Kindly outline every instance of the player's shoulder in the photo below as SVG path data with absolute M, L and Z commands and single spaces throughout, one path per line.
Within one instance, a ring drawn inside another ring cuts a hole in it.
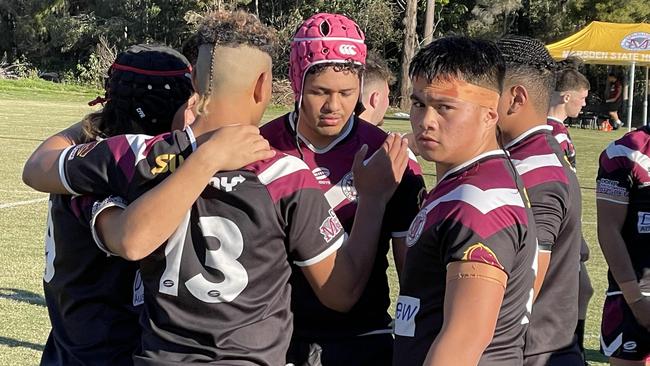
M 266 186 L 275 201 L 281 198 L 304 189 L 320 189 L 318 184 L 307 164 L 300 159 L 291 155 L 276 150 L 276 155 L 272 158 L 256 162 L 245 167 L 245 169 L 254 173 L 257 177 L 260 183 Z
M 270 139 L 285 135 L 289 132 L 287 128 L 288 120 L 290 114 L 284 114 L 266 123 L 260 127 L 260 132 L 265 138 Z
M 360 145 L 367 144 L 370 151 L 375 150 L 381 146 L 386 139 L 388 133 L 382 129 L 360 118 L 355 116 L 356 120 L 356 128 L 355 133 Z
M 553 135 L 556 135 L 562 133 L 568 134 L 568 130 L 564 123 L 557 120 L 551 118 L 547 118 L 547 124 L 552 127 L 552 131 Z
M 523 180 L 527 188 L 544 183 L 557 182 L 564 184 L 569 184 L 568 170 L 570 170 L 570 164 L 561 162 L 564 158 L 565 154 L 553 135 L 547 130 L 541 130 L 520 143 L 514 148 L 510 150 L 512 161 Z
M 650 171 L 650 128 L 643 127 L 626 134 L 619 139 L 610 143 L 601 154 L 600 159 L 600 167 L 609 170 L 613 170 L 617 168 L 633 168 L 635 165 L 648 172 Z

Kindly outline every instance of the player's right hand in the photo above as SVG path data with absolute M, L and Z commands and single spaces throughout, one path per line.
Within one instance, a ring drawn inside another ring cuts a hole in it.
M 275 155 L 275 151 L 271 149 L 267 140 L 261 136 L 258 127 L 251 125 L 231 125 L 222 127 L 212 132 L 209 138 L 198 148 L 206 150 L 210 155 L 211 167 L 214 171 L 227 171 L 239 169 L 257 161 L 271 158 Z
M 628 305 L 639 324 L 647 330 L 650 331 L 650 297 L 644 296 L 641 300 L 634 303 Z

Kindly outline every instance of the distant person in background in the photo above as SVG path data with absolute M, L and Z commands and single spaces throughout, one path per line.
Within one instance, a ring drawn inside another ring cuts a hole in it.
M 383 125 L 385 114 L 389 106 L 389 101 L 390 85 L 394 84 L 395 78 L 385 61 L 378 55 L 374 53 L 369 53 L 367 57 L 367 62 L 364 74 L 362 93 L 362 102 L 365 109 L 358 117 L 377 126 Z
M 623 125 L 618 115 L 618 110 L 621 106 L 623 99 L 623 86 L 618 76 L 614 73 L 609 73 L 608 78 L 609 88 L 607 92 L 607 98 L 605 102 L 610 118 L 611 125 L 615 129 Z
M 557 73 L 555 90 L 552 94 L 547 120 L 548 125 L 553 127 L 552 133 L 560 145 L 565 154 L 566 159 L 576 171 L 576 151 L 568 131 L 563 122 L 568 117 L 576 118 L 586 103 L 586 98 L 590 88 L 590 84 L 586 77 L 577 70 L 578 62 L 574 60 L 568 59 Z M 589 257 L 589 249 L 583 236 L 581 240 L 578 309 L 578 322 L 576 330 L 577 343 L 584 357 L 584 336 L 586 315 L 589 301 L 593 294 L 593 288 L 585 264 Z
M 377 126 L 382 126 L 384 123 L 384 117 L 389 106 L 389 101 L 390 87 L 395 82 L 395 78 L 387 64 L 380 56 L 373 52 L 369 52 L 367 57 L 363 80 L 363 84 L 361 100 L 365 109 L 359 114 L 359 118 Z M 415 155 L 419 155 L 417 151 L 417 146 L 411 131 L 402 135 L 409 140 L 409 148 Z

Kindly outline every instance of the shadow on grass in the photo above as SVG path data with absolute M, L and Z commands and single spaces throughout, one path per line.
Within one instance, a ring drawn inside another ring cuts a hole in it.
M 4 337 L 0 336 L 0 345 L 3 345 L 14 348 L 15 347 L 29 348 L 30 349 L 41 352 L 44 350 L 44 345 L 28 342 L 17 340 L 12 338 Z
M 39 294 L 24 290 L 12 288 L 0 288 L 0 299 L 7 299 L 27 303 L 33 305 L 41 306 L 46 307 L 45 299 Z
M 598 350 L 586 349 L 585 348 L 585 353 L 587 361 L 588 362 L 595 362 L 608 363 L 608 358 L 601 354 Z

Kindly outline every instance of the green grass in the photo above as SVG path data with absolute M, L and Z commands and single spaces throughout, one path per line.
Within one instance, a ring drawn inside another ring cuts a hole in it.
M 0 365 L 32 365 L 38 363 L 50 326 L 42 294 L 43 250 L 43 238 L 46 210 L 45 194 L 34 192 L 23 184 L 20 177 L 23 163 L 41 140 L 77 121 L 85 114 L 93 110 L 85 104 L 99 93 L 95 90 L 36 81 L 0 81 L 0 149 L 3 153 L 0 165 L 0 253 Z M 589 350 L 588 356 L 593 366 L 605 361 L 598 353 L 600 316 L 606 283 L 606 264 L 598 247 L 596 239 L 594 187 L 598 155 L 611 140 L 620 136 L 622 132 L 607 133 L 598 131 L 570 129 L 578 150 L 578 173 L 583 195 L 583 231 L 592 251 L 588 266 L 595 290 L 595 294 L 590 304 L 587 324 L 586 345 Z M 388 120 L 385 127 L 391 131 L 404 132 L 410 129 L 408 121 Z M 432 187 L 435 180 L 435 171 L 432 164 L 422 161 L 428 188 Z M 268 120 L 284 112 L 279 106 L 268 109 L 264 121 Z M 10 207 L 2 207 L 7 204 L 32 200 L 40 200 L 33 203 Z M 391 277 L 394 283 L 396 277 L 391 268 Z M 393 299 L 397 290 L 393 285 Z

